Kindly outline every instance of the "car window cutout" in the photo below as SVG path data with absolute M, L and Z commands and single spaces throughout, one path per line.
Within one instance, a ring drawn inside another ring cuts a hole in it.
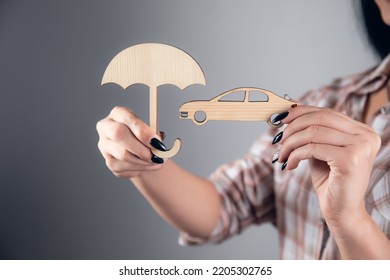
M 227 94 L 222 97 L 217 101 L 221 102 L 244 102 L 245 98 L 245 91 L 234 91 L 232 92 Z
M 258 91 L 250 91 L 249 96 L 249 102 L 268 102 L 269 100 L 268 95 L 262 92 Z

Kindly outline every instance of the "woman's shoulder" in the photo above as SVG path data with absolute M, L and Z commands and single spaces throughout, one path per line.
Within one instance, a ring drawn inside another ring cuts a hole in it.
M 373 71 L 373 68 L 360 72 L 341 77 L 338 77 L 334 79 L 329 83 L 318 88 L 310 90 L 304 93 L 299 99 L 299 103 L 313 106 L 333 108 L 340 99 L 341 97 L 351 93 L 357 90 L 362 81 Z

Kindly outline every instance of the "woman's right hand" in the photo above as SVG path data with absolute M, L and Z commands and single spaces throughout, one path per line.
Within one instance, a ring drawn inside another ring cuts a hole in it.
M 150 147 L 151 146 L 163 151 L 167 149 L 158 137 L 142 120 L 138 118 L 132 110 L 124 107 L 114 107 L 108 116 L 98 122 L 96 128 L 99 135 L 98 147 L 104 158 L 107 166 L 115 176 L 123 178 L 131 178 L 136 177 L 145 172 L 158 170 L 162 168 L 164 160 L 152 154 Z

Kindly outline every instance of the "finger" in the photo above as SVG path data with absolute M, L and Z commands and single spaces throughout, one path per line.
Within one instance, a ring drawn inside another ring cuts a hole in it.
M 164 131 L 160 131 L 159 134 L 159 136 L 162 142 L 165 138 L 166 136 L 166 135 Z
M 316 125 L 312 125 L 301 131 L 295 133 L 286 137 L 280 150 L 279 158 L 278 162 L 283 162 L 289 158 L 290 153 L 296 149 L 307 144 L 311 143 L 324 144 L 342 147 L 350 145 L 356 142 L 356 141 L 352 135 L 336 130 L 326 127 Z
M 112 174 L 117 177 L 120 178 L 124 178 L 131 179 L 131 178 L 139 176 L 142 172 L 140 171 L 117 171 L 119 172 L 112 171 Z
M 283 121 L 284 123 L 288 123 L 292 121 L 296 118 L 304 115 L 307 114 L 324 110 L 330 110 L 334 112 L 336 114 L 338 114 L 343 117 L 348 118 L 346 115 L 342 114 L 341 113 L 331 109 L 323 107 L 312 106 L 306 105 L 299 105 L 299 106 L 292 108 L 295 110 L 290 110 L 289 113 L 288 117 L 286 117 Z
M 283 144 L 283 139 L 285 139 L 289 136 L 299 131 L 301 131 L 311 126 L 321 126 L 326 127 L 337 130 L 341 132 L 347 133 L 353 135 L 362 134 L 368 131 L 368 130 L 364 128 L 355 121 L 354 121 L 335 113 L 331 110 L 327 110 L 323 109 L 310 112 L 299 116 L 290 121 L 283 133 L 283 137 L 280 144 Z M 369 131 L 373 132 L 371 129 Z
M 310 143 L 305 145 L 301 146 L 290 153 L 287 163 L 286 169 L 289 170 L 295 169 L 298 165 L 300 161 L 310 159 L 315 159 L 326 162 L 330 164 L 333 162 L 339 162 L 340 167 L 344 165 L 342 164 L 347 164 L 348 156 L 345 156 L 346 148 L 344 147 L 340 147 L 331 145 L 323 144 Z
M 137 139 L 129 128 L 124 124 L 111 119 L 107 119 L 99 125 L 99 128 L 103 137 L 107 138 L 117 143 L 131 153 L 136 156 L 145 161 L 150 162 L 152 155 L 150 148 L 146 146 Z
M 285 124 L 289 123 L 293 121 L 297 118 L 302 117 L 303 115 L 322 112 L 323 114 L 322 118 L 326 119 L 326 118 L 332 114 L 333 114 L 344 120 L 365 129 L 373 130 L 370 126 L 352 119 L 346 115 L 329 108 L 324 108 L 320 107 L 303 105 L 300 105 L 290 110 L 288 116 L 281 121 Z
M 109 155 L 108 154 L 105 158 L 107 167 L 113 172 L 117 173 L 126 172 L 137 172 L 154 171 L 158 170 L 162 168 L 162 165 L 157 164 L 149 165 L 148 166 L 130 163 L 122 161 L 119 160 Z
M 122 178 L 131 179 L 131 178 L 139 176 L 140 172 L 122 172 L 118 173 L 116 172 L 112 172 L 114 176 L 119 177 L 117 178 Z
M 134 112 L 127 108 L 123 107 L 116 107 L 110 112 L 110 117 L 114 120 L 121 123 L 125 124 L 137 139 L 143 144 L 148 147 L 151 139 L 153 138 L 157 138 L 161 140 L 159 136 L 154 132 L 151 129 L 148 125 L 136 116 Z
M 106 138 L 101 138 L 98 143 L 98 146 L 102 153 L 105 153 L 115 158 L 120 161 L 126 162 L 131 164 L 135 164 L 145 166 L 150 166 L 154 164 L 152 163 L 149 158 L 147 161 L 143 160 L 129 152 L 126 148 L 110 139 Z

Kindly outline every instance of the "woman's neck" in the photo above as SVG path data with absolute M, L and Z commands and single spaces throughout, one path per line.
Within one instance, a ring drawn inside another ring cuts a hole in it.
M 378 91 L 373 93 L 369 94 L 367 98 L 368 98 L 365 109 L 364 108 L 363 118 L 363 122 L 369 125 L 370 125 L 372 117 L 373 117 L 380 108 L 386 105 L 389 101 L 389 96 L 388 92 L 389 88 L 389 84 L 387 84 L 387 85 Z

